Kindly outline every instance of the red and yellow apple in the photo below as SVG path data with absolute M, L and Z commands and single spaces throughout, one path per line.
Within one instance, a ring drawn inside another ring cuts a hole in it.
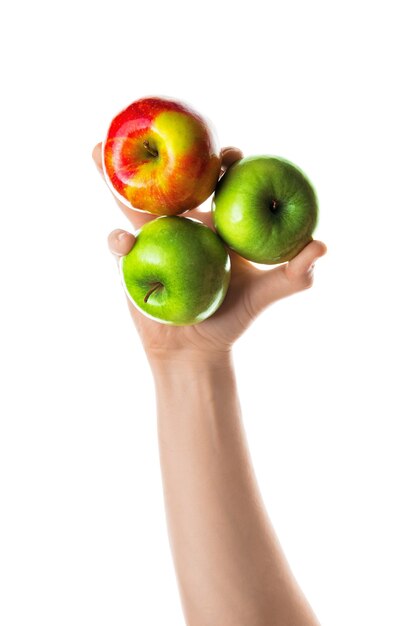
M 146 97 L 133 102 L 112 120 L 103 145 L 103 159 L 105 179 L 116 197 L 130 208 L 157 215 L 176 215 L 197 207 L 213 193 L 219 177 L 221 164 L 220 150 L 209 122 L 186 104 L 164 97 Z

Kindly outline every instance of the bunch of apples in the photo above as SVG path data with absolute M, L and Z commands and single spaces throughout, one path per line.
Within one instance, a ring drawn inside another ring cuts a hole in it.
M 186 104 L 166 97 L 147 97 L 135 101 L 113 118 L 102 147 L 105 180 L 117 198 L 131 209 L 156 215 L 135 233 L 135 244 L 128 254 L 120 259 L 122 282 L 129 298 L 143 314 L 162 323 L 177 325 L 197 324 L 214 314 L 224 301 L 230 281 L 231 265 L 228 249 L 253 262 L 264 264 L 275 264 L 289 261 L 311 241 L 318 217 L 318 205 L 315 191 L 305 174 L 295 165 L 283 158 L 269 155 L 245 157 L 235 163 L 221 176 L 221 154 L 211 123 Z M 212 195 L 213 230 L 198 220 L 181 215 L 199 205 Z

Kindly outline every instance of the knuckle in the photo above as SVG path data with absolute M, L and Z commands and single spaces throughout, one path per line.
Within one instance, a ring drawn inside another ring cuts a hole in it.
M 305 290 L 311 288 L 313 285 L 314 280 L 314 276 L 312 271 L 309 271 L 302 275 L 300 279 L 301 289 Z

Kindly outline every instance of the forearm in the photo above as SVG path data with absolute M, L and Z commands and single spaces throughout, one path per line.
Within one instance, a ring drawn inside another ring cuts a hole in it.
M 159 447 L 169 537 L 184 611 L 188 626 L 313 626 L 318 624 L 292 575 L 263 505 L 252 466 L 244 431 L 231 355 L 226 354 L 218 359 L 154 359 L 151 364 L 154 376 L 157 402 Z

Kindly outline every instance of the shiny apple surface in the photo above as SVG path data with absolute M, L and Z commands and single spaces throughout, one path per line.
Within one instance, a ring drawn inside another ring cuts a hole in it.
M 106 181 L 117 197 L 129 208 L 157 215 L 177 215 L 198 206 L 212 194 L 219 176 L 221 163 L 220 152 L 215 135 L 210 123 L 188 105 L 168 98 L 149 97 L 136 100 L 112 119 L 103 146 L 103 162 Z

